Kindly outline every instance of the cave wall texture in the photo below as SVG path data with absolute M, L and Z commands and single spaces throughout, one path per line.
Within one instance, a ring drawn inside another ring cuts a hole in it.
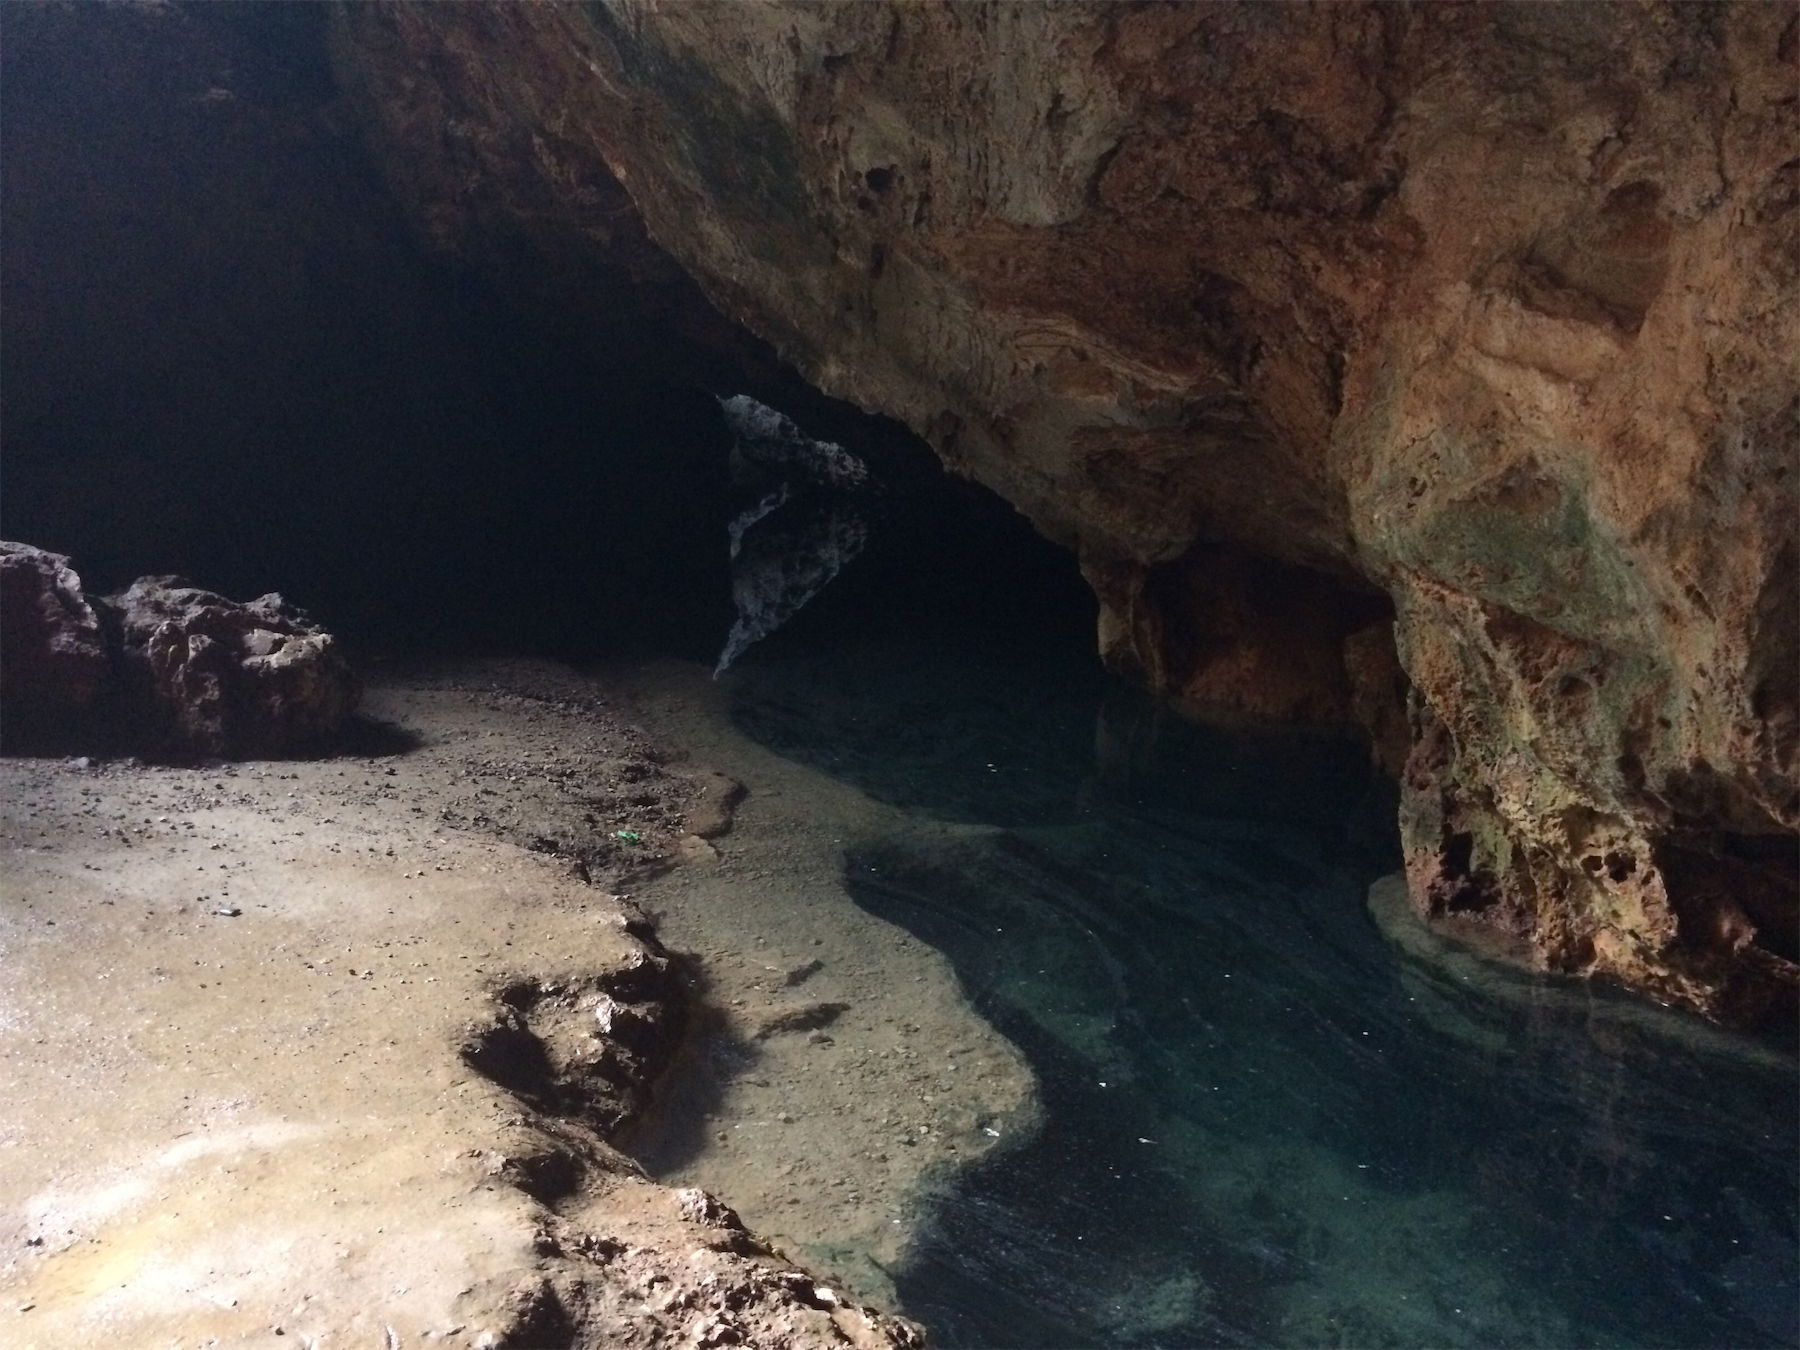
M 672 254 L 716 303 L 826 391 L 904 420 L 955 470 L 995 489 L 1077 556 L 1102 605 L 1098 640 L 1108 663 L 1191 702 L 1286 719 L 1363 718 L 1403 782 L 1402 831 L 1411 893 L 1421 910 L 1525 946 L 1549 968 L 1610 975 L 1666 999 L 1732 1017 L 1786 1005 L 1795 984 L 1796 668 L 1800 349 L 1795 15 L 1780 5 L 691 4 L 606 0 L 524 6 L 352 4 L 334 12 L 336 66 L 415 222 L 443 250 L 481 263 L 498 231 L 528 241 L 524 272 L 553 279 L 620 248 L 647 268 Z

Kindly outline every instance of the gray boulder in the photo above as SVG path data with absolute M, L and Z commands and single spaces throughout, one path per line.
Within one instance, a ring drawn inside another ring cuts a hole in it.
M 120 680 L 131 718 L 161 751 L 236 758 L 279 755 L 317 745 L 339 731 L 358 703 L 359 688 L 335 638 L 273 592 L 246 603 L 237 603 L 172 576 L 145 577 L 102 602 L 117 624 L 120 644 Z
M 44 748 L 59 745 L 90 715 L 108 678 L 108 657 L 97 615 L 82 593 L 80 579 L 65 556 L 17 542 L 0 541 L 0 742 L 11 748 Z

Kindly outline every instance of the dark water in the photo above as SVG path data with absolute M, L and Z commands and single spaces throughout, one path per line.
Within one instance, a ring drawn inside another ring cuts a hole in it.
M 756 738 L 908 809 L 917 826 L 852 848 L 845 877 L 857 901 L 945 951 L 978 1007 L 1025 1051 L 1042 1081 L 1043 1129 L 985 1161 L 929 1200 L 923 1230 L 895 1275 L 904 1308 L 949 1346 L 1766 1346 L 1797 1342 L 1797 1108 L 1793 1058 L 1606 992 L 1406 957 L 1380 936 L 1363 901 L 1370 881 L 1397 866 L 1392 799 L 1351 746 L 1309 736 L 1219 733 L 1179 722 L 1058 658 L 987 660 L 951 645 L 890 642 L 774 647 L 731 677 L 735 719 Z

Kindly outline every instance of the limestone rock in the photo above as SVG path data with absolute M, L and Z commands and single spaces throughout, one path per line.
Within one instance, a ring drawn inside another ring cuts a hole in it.
M 135 717 L 164 750 L 211 756 L 242 757 L 277 755 L 315 745 L 339 730 L 358 702 L 358 686 L 334 638 L 275 593 L 241 604 L 190 585 L 175 576 L 145 577 L 103 602 L 118 624 L 121 643 L 121 680 Z
M 600 242 L 621 184 L 653 237 L 712 297 L 827 391 L 907 421 L 953 469 L 993 487 L 1079 556 L 1102 601 L 1101 642 L 1113 660 L 1170 691 L 1283 717 L 1374 715 L 1391 747 L 1404 685 L 1411 704 L 1403 831 L 1415 904 L 1519 935 L 1547 965 L 1613 976 L 1696 1008 L 1747 1015 L 1790 988 L 1796 974 L 1795 831 L 1800 825 L 1800 510 L 1800 259 L 1793 136 L 1797 20 L 1778 5 L 1466 5 L 678 5 L 609 0 L 524 7 L 365 5 L 336 10 L 342 65 L 379 116 L 386 153 L 432 155 L 448 113 L 463 145 L 495 146 L 540 133 L 541 154 L 484 161 L 531 231 Z M 443 236 L 481 226 L 449 178 L 417 183 Z M 1360 645 L 1390 605 L 1402 681 Z
M 99 697 L 107 676 L 107 652 L 96 614 L 83 595 L 80 579 L 67 557 L 20 543 L 0 541 L 0 715 L 8 748 L 51 748 L 67 741 Z

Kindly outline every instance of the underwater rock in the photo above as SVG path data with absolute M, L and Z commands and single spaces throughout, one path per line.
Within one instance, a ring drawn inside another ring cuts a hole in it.
M 67 557 L 21 543 L 0 541 L 0 714 L 6 748 L 47 748 L 67 741 L 100 696 L 108 671 L 106 650 L 96 614 L 82 592 L 81 581 Z
M 137 727 L 164 751 L 222 757 L 272 756 L 321 743 L 341 728 L 357 704 L 359 688 L 335 638 L 275 593 L 241 604 L 190 585 L 175 576 L 145 577 L 102 602 L 120 637 L 120 683 Z
M 691 775 L 698 789 L 696 796 L 686 809 L 685 819 L 688 832 L 702 841 L 715 839 L 730 832 L 736 807 L 747 794 L 743 784 L 715 770 L 701 769 Z

